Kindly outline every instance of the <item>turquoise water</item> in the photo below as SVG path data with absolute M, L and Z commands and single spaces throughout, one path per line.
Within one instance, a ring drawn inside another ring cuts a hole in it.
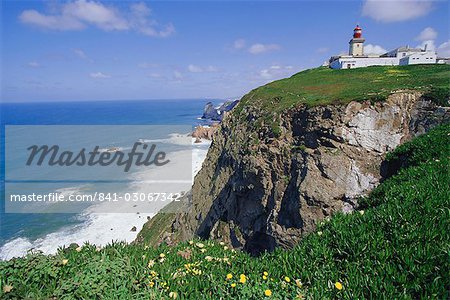
M 4 202 L 4 155 L 5 125 L 184 125 L 189 124 L 193 126 L 206 123 L 198 118 L 202 113 L 204 106 L 208 100 L 182 99 L 184 100 L 117 101 L 75 102 L 67 103 L 63 102 L 57 103 L 4 103 L 0 105 L 1 115 L 1 185 L 0 240 L 0 247 L 15 239 L 22 238 L 32 242 L 64 227 L 76 226 L 86 221 L 84 216 L 77 214 L 15 214 L 5 213 Z

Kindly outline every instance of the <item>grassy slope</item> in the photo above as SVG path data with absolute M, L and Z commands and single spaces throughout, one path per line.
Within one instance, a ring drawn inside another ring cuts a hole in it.
M 432 87 L 446 89 L 448 93 L 450 65 L 413 65 L 409 66 L 394 66 L 390 67 L 378 66 L 346 70 L 335 70 L 324 67 L 307 70 L 296 74 L 291 77 L 273 82 L 258 88 L 245 95 L 237 108 L 238 113 L 244 106 L 258 106 L 264 108 L 268 112 L 280 112 L 295 105 L 304 104 L 310 106 L 349 102 L 353 100 L 382 100 L 393 91 L 409 89 L 418 90 L 428 90 Z
M 378 299 L 449 298 L 449 267 L 450 189 L 448 184 L 450 156 L 450 125 L 444 125 L 400 147 L 388 157 L 388 164 L 395 166 L 394 170 L 401 166 L 397 173 L 374 190 L 368 198 L 362 201 L 365 207 L 364 214 L 358 212 L 347 215 L 338 214 L 320 226 L 317 232 L 308 236 L 295 248 L 289 251 L 279 250 L 254 259 L 244 253 L 232 251 L 210 241 L 203 242 L 204 246 L 182 242 L 174 247 L 147 248 L 142 245 L 113 244 L 98 251 L 92 246 L 86 245 L 80 251 L 72 250 L 61 251 L 54 256 L 34 254 L 22 259 L 0 262 L 1 289 L 12 285 L 12 292 L 0 294 L 0 298 L 47 298 L 54 296 L 61 298 L 151 299 L 168 298 L 171 292 L 177 292 L 178 298 L 203 299 L 207 298 L 216 299 L 221 298 L 262 299 L 266 289 L 272 290 L 272 298 L 293 298 L 298 295 L 305 295 L 317 299 L 338 298 L 351 299 L 374 298 Z M 246 274 L 246 283 L 239 283 L 239 274 Z M 181 250 L 191 256 L 187 259 L 176 253 Z M 157 261 L 160 253 L 166 254 L 163 262 Z M 344 286 L 340 291 L 334 285 L 338 281 Z M 303 284 L 299 288 L 293 279 L 299 279 Z M 263 279 L 263 271 L 269 272 L 268 280 Z M 150 260 L 156 261 L 152 267 L 147 266 Z M 233 274 L 233 278 L 226 280 L 227 273 Z M 291 279 L 286 283 L 285 276 Z

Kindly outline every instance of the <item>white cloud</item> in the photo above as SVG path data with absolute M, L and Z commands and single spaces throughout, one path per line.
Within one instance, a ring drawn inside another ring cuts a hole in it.
M 377 45 L 368 44 L 364 46 L 364 53 L 367 54 L 383 54 L 387 52 L 387 50 L 382 47 L 378 45 Z
M 450 56 L 450 40 L 448 40 L 448 41 L 441 44 L 437 49 L 438 55 L 441 57 L 445 57 L 449 58 Z
M 175 28 L 171 23 L 165 26 L 161 26 L 154 20 L 150 18 L 151 11 L 145 3 L 136 3 L 131 5 L 128 12 L 123 12 L 111 5 L 107 6 L 99 2 L 87 0 L 76 0 L 60 5 L 55 14 L 44 14 L 34 10 L 25 10 L 19 16 L 19 20 L 23 23 L 50 30 L 58 30 L 62 31 L 69 30 L 81 30 L 92 26 L 107 31 L 118 30 L 116 31 L 133 30 L 145 35 L 155 37 L 165 37 L 169 36 L 175 32 Z
M 280 49 L 281 48 L 279 45 L 275 44 L 265 44 L 258 43 L 254 44 L 248 48 L 248 52 L 252 54 L 260 54 L 275 51 Z
M 279 79 L 287 76 L 293 73 L 294 69 L 292 66 L 272 65 L 270 67 L 260 70 L 256 75 L 256 79 L 271 80 Z
M 247 42 L 246 40 L 241 38 L 242 39 L 238 39 L 233 42 L 232 50 L 242 51 L 246 51 L 252 54 L 259 54 L 271 52 L 281 49 L 281 47 L 277 44 L 271 44 L 255 43 L 248 46 L 247 47 Z
M 175 28 L 172 23 L 167 25 L 161 29 L 156 28 L 157 23 L 149 18 L 151 14 L 151 10 L 145 3 L 141 2 L 142 3 L 136 3 L 131 5 L 132 18 L 130 18 L 130 26 L 139 32 L 143 34 L 149 36 L 158 37 L 167 37 L 174 33 L 175 33 Z
M 234 41 L 233 45 L 234 49 L 240 50 L 241 49 L 245 48 L 246 44 L 246 41 L 243 39 L 238 39 Z
M 61 15 L 45 15 L 40 13 L 35 10 L 24 10 L 19 16 L 19 20 L 23 23 L 34 25 L 45 29 L 58 30 L 64 31 L 65 30 L 80 30 L 85 28 L 86 26 L 85 24 L 76 19 L 71 16 Z
M 157 73 L 151 73 L 147 76 L 151 78 L 158 79 L 163 77 L 161 74 Z
M 428 27 L 421 31 L 421 32 L 415 39 L 419 41 L 434 40 L 437 38 L 437 33 L 433 28 L 429 27 Z
M 329 51 L 329 48 L 325 47 L 321 47 L 317 49 L 317 52 L 320 53 L 325 53 Z
M 33 68 L 38 68 L 42 66 L 37 62 L 33 61 L 34 62 L 29 62 L 27 65 L 28 67 Z
M 427 15 L 433 8 L 433 4 L 431 0 L 367 0 L 364 4 L 362 10 L 362 15 L 365 16 L 370 17 L 375 20 L 381 22 L 396 22 L 409 20 L 417 18 L 423 16 Z
M 425 49 L 432 51 L 436 51 L 435 39 L 436 39 L 438 34 L 433 28 L 429 27 L 428 27 L 423 30 L 420 33 L 415 39 L 415 40 L 420 41 L 422 42 L 416 47 L 418 48 Z
M 84 51 L 80 49 L 73 49 L 74 54 L 80 58 L 83 59 L 88 59 L 88 58 Z
M 188 67 L 188 71 L 194 73 L 212 72 L 216 72 L 219 70 L 215 67 L 210 65 L 210 66 L 203 67 L 201 66 L 190 64 Z
M 103 30 L 125 30 L 129 28 L 128 21 L 121 17 L 119 12 L 112 6 L 108 7 L 98 2 L 85 0 L 78 0 L 76 1 L 67 3 L 63 6 L 62 11 L 62 16 L 69 16 L 80 21 L 88 24 L 92 24 Z
M 417 45 L 417 48 L 425 49 L 425 48 L 430 51 L 434 51 L 436 50 L 435 41 L 433 40 L 426 40 L 421 43 L 422 44 Z
M 201 67 L 194 65 L 193 66 L 192 64 L 188 66 L 188 69 L 190 72 L 197 73 L 203 72 L 203 69 Z
M 91 78 L 100 79 L 110 78 L 111 76 L 107 74 L 100 72 L 96 72 L 94 73 L 90 73 L 89 75 Z

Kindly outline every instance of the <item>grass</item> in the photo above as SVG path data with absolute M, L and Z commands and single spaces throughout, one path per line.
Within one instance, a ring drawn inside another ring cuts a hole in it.
M 317 231 L 307 236 L 292 250 L 278 249 L 254 259 L 243 252 L 232 250 L 217 242 L 197 240 L 178 244 L 172 247 L 162 245 L 156 248 L 133 244 L 115 243 L 100 249 L 88 244 L 76 249 L 60 249 L 56 255 L 47 256 L 37 253 L 31 253 L 24 258 L 0 262 L 1 299 L 100 299 L 263 299 L 269 297 L 276 299 L 300 299 L 304 297 L 315 299 L 417 299 L 421 298 L 448 299 L 450 283 L 449 253 L 450 237 L 450 189 L 448 184 L 450 160 L 450 125 L 444 125 L 398 148 L 388 156 L 386 164 L 394 165 L 391 177 L 385 181 L 366 198 L 361 200 L 364 209 L 347 215 L 339 214 L 319 225 Z
M 288 108 L 301 104 L 311 106 L 345 103 L 352 101 L 361 101 L 365 100 L 380 101 L 384 99 L 391 93 L 397 90 L 417 90 L 427 91 L 433 88 L 443 91 L 448 99 L 449 93 L 448 87 L 450 82 L 449 75 L 450 65 L 412 65 L 408 66 L 376 66 L 346 70 L 335 70 L 323 67 L 302 71 L 288 78 L 272 82 L 256 89 L 244 96 L 236 111 L 242 110 L 245 106 L 258 106 L 271 112 L 275 111 L 281 112 Z
M 281 133 L 279 127 L 280 119 L 279 115 L 289 109 L 302 105 L 310 107 L 334 104 L 343 104 L 353 101 L 361 101 L 382 102 L 392 93 L 399 90 L 413 90 L 425 93 L 424 97 L 442 106 L 449 106 L 450 65 L 435 65 L 383 66 L 375 66 L 363 68 L 335 70 L 325 67 L 316 68 L 300 72 L 288 78 L 272 82 L 253 90 L 244 96 L 233 111 L 242 121 L 246 121 L 246 114 L 249 109 L 259 111 L 261 120 L 271 128 L 274 137 L 279 137 Z

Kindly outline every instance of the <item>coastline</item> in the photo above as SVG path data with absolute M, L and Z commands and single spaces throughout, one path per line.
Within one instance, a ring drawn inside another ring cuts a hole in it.
M 54 232 L 45 235 L 44 237 L 33 240 L 23 237 L 16 237 L 7 241 L 0 248 L 0 260 L 6 260 L 26 255 L 29 250 L 41 251 L 45 254 L 54 254 L 59 247 L 67 247 L 73 243 L 80 245 L 88 242 L 97 246 L 101 247 L 113 241 L 123 241 L 128 243 L 133 242 L 143 225 L 155 214 L 119 213 L 91 213 L 88 209 L 75 217 L 82 223 L 72 226 L 65 226 Z M 192 138 L 192 180 L 201 168 L 203 162 L 206 157 L 211 141 L 203 139 L 199 142 L 196 138 Z M 77 187 L 63 191 L 69 193 L 77 193 Z M 171 138 L 176 139 L 175 133 Z M 145 180 L 145 177 L 138 179 Z

